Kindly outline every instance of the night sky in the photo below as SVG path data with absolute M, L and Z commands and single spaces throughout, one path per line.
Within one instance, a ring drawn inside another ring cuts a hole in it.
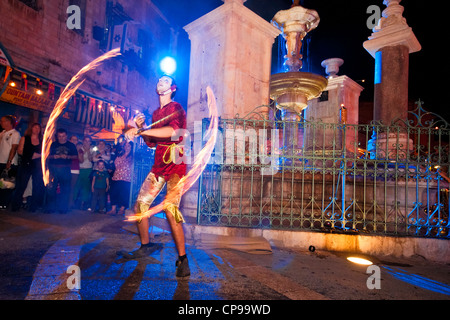
M 309 45 L 309 55 L 304 54 L 304 66 L 302 70 L 325 75 L 324 70 L 319 64 L 325 59 L 336 57 L 343 59 L 345 63 L 341 66 L 339 74 L 348 76 L 356 81 L 365 79 L 364 83 L 358 82 L 365 88 L 361 94 L 360 101 L 373 101 L 374 60 L 362 45 L 373 32 L 365 25 L 371 14 L 366 12 L 368 7 L 373 4 L 378 5 L 382 11 L 385 7 L 382 0 L 349 0 L 345 1 L 329 0 L 301 0 L 299 4 L 308 9 L 313 9 L 317 11 L 321 19 L 317 28 L 309 33 L 304 42 L 305 50 Z M 415 101 L 420 98 L 424 103 L 424 109 L 437 113 L 450 123 L 450 109 L 448 105 L 448 100 L 444 94 L 444 83 L 438 75 L 445 72 L 438 69 L 446 69 L 444 56 L 445 52 L 444 45 L 440 41 L 439 34 L 445 32 L 446 10 L 440 10 L 437 4 L 431 6 L 429 2 L 418 0 L 404 0 L 400 3 L 404 8 L 403 16 L 415 34 L 422 47 L 421 51 L 410 54 L 409 93 L 410 100 Z M 187 33 L 181 28 L 223 4 L 223 0 L 199 0 L 179 1 L 153 0 L 173 25 L 177 26 L 180 35 L 177 53 L 178 69 L 176 75 L 180 88 L 178 100 L 182 103 L 187 103 L 187 87 L 189 69 L 190 44 Z M 292 4 L 292 0 L 248 0 L 243 4 L 269 22 L 279 10 L 289 9 Z M 272 71 L 274 73 L 279 72 L 278 46 L 276 41 L 274 45 Z M 186 91 L 182 90 L 186 85 Z

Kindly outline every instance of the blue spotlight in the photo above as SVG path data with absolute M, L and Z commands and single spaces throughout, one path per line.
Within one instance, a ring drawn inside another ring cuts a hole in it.
M 162 59 L 160 63 L 160 68 L 164 73 L 168 75 L 172 75 L 175 72 L 176 68 L 176 62 L 174 58 L 170 57 L 166 57 Z

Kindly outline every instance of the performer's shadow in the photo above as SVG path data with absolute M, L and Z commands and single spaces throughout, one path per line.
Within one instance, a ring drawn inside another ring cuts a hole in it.
M 152 256 L 149 256 L 144 258 L 136 259 L 137 264 L 133 271 L 131 272 L 114 297 L 114 300 L 133 300 L 136 294 L 139 290 L 142 282 L 145 281 L 145 275 L 148 265 L 153 264 L 162 264 L 161 261 Z M 175 278 L 177 282 L 174 294 L 172 298 L 174 300 L 190 300 L 189 282 L 186 279 L 180 280 Z M 145 298 L 148 293 L 148 299 L 153 299 L 152 292 L 146 293 L 146 289 L 143 289 L 139 292 L 140 298 Z M 123 264 L 129 262 L 131 260 L 120 257 L 113 262 L 119 264 Z M 155 291 L 161 291 L 161 288 L 154 288 Z
M 176 289 L 174 293 L 173 300 L 190 300 L 189 281 L 185 280 L 178 280 L 177 278 L 177 285 Z
M 144 258 L 136 259 L 128 259 L 116 254 L 117 244 L 108 242 L 103 239 L 84 244 L 80 253 L 79 266 L 82 272 L 81 277 L 81 294 L 84 299 L 107 300 L 160 299 L 190 300 L 189 282 L 185 280 L 178 280 L 175 276 L 175 265 L 171 263 L 163 263 L 163 250 L 174 249 L 171 247 L 166 247 L 164 243 L 161 243 L 161 249 Z M 177 280 L 175 291 L 173 291 L 175 283 L 173 280 Z M 152 274 L 154 269 L 156 273 Z M 169 293 L 173 292 L 173 296 Z
M 114 300 L 134 300 L 135 295 L 138 291 L 143 280 L 146 269 L 149 264 L 162 264 L 159 260 L 153 257 L 149 256 L 144 258 L 136 259 L 137 263 L 136 267 L 134 269 L 125 280 L 119 290 L 114 297 Z M 129 259 L 121 258 L 115 259 L 115 263 L 120 264 L 126 263 L 131 261 Z
M 122 257 L 119 257 L 114 260 L 114 263 L 119 264 L 128 263 L 126 262 L 134 261 L 138 261 L 138 266 L 142 264 L 146 266 L 149 264 L 161 264 L 161 261 L 151 256 L 145 258 L 130 260 L 131 259 L 126 259 Z

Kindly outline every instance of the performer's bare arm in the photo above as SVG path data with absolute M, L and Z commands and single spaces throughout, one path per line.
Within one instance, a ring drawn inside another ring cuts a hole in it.
M 159 128 L 149 129 L 140 133 L 141 136 L 146 136 L 154 138 L 171 138 L 174 133 L 175 132 L 173 128 L 169 126 Z M 125 135 L 129 140 L 133 140 L 139 134 L 137 133 L 138 129 L 136 128 L 132 128 L 125 133 Z

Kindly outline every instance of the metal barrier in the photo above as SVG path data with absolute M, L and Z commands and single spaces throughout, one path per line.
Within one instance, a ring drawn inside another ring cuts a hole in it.
M 281 121 L 273 107 L 267 106 L 259 107 L 243 118 L 221 119 L 218 139 L 212 159 L 200 178 L 197 219 L 199 224 L 207 225 L 298 230 L 420 236 L 429 237 L 449 238 L 449 210 L 448 183 L 444 178 L 450 164 L 449 158 L 450 127 L 439 115 L 424 111 L 420 100 L 415 111 L 410 113 L 407 121 L 398 120 L 388 125 L 374 122 L 367 124 L 323 123 L 315 120 Z

